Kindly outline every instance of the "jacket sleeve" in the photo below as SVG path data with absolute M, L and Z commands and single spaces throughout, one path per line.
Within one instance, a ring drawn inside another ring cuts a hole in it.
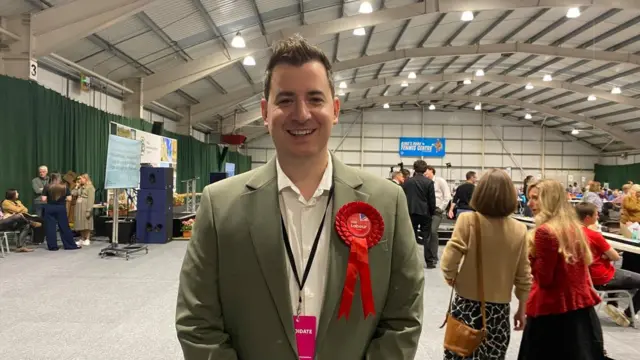
M 9 215 L 10 214 L 15 214 L 26 213 L 27 211 L 25 207 L 20 203 L 16 204 L 8 200 L 6 200 L 2 202 L 2 208 L 3 212 Z
M 201 203 L 196 216 L 198 220 L 194 226 L 193 235 L 189 243 L 180 274 L 176 314 L 176 324 L 177 336 L 182 348 L 185 360 L 238 360 L 236 352 L 232 347 L 229 335 L 224 330 L 223 316 L 218 291 L 218 269 L 216 265 L 218 255 L 217 238 L 210 189 L 206 188 L 203 192 Z
M 546 228 L 540 228 L 536 230 L 534 237 L 535 245 L 535 260 L 532 265 L 532 272 L 538 283 L 541 287 L 547 287 L 553 284 L 553 279 L 559 256 L 559 246 L 557 238 Z
M 95 188 L 93 187 L 89 187 L 84 191 L 86 191 L 87 197 L 87 217 L 90 217 L 93 213 L 93 206 L 95 202 Z
M 522 303 L 526 302 L 527 298 L 528 298 L 532 282 L 531 268 L 528 256 L 527 235 L 526 230 L 523 235 L 522 243 L 519 256 L 514 282 L 514 293 L 518 300 Z
M 392 257 L 391 274 L 388 295 L 377 326 L 366 353 L 365 360 L 414 359 L 418 346 L 419 338 L 422 330 L 424 275 L 422 263 L 418 251 L 409 216 L 406 198 L 401 189 L 397 189 L 397 196 L 395 228 L 392 251 Z
M 43 188 L 40 188 L 40 184 L 38 183 L 37 178 L 33 178 L 35 179 L 32 179 L 32 188 L 35 194 L 38 195 L 43 195 L 42 192 L 43 192 Z
M 450 239 L 447 243 L 443 252 L 440 264 L 445 280 L 453 280 L 457 274 L 462 257 L 466 255 L 468 248 L 470 233 L 469 221 L 468 220 L 469 214 L 461 214 L 459 218 L 456 221 L 452 235 Z
M 428 186 L 427 199 L 429 206 L 429 210 L 430 216 L 431 216 L 435 215 L 436 207 L 435 186 L 435 182 L 431 180 Z

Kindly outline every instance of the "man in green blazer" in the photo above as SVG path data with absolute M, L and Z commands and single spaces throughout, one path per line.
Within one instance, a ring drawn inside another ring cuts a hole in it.
M 323 52 L 296 35 L 275 45 L 267 67 L 262 113 L 276 148 L 277 156 L 260 168 L 205 187 L 194 228 L 181 271 L 176 316 L 177 333 L 186 360 L 409 360 L 415 357 L 422 326 L 424 273 L 402 189 L 389 181 L 345 165 L 327 150 L 332 126 L 337 123 L 341 103 L 335 95 L 330 63 Z M 364 201 L 377 210 L 384 221 L 384 230 L 378 244 L 368 249 L 368 257 L 374 313 L 365 316 L 359 278 L 355 286 L 348 316 L 339 316 L 351 249 L 335 231 L 336 214 L 345 204 Z

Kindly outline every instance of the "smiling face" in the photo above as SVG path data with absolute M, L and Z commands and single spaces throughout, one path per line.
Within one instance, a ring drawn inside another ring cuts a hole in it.
M 337 123 L 340 106 L 339 99 L 332 96 L 332 90 L 327 75 L 327 71 L 321 62 L 312 60 L 299 66 L 291 65 L 285 63 L 276 65 L 273 69 L 268 99 L 262 99 L 261 106 L 264 123 L 272 137 L 279 156 L 284 156 L 289 158 L 312 157 L 327 152 L 328 142 L 333 125 Z

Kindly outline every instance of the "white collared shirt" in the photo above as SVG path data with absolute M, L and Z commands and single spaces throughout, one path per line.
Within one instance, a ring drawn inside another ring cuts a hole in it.
M 331 156 L 329 156 L 328 164 L 317 190 L 308 201 L 302 196 L 300 191 L 284 173 L 276 158 L 280 210 L 284 221 L 299 275 L 301 281 L 317 232 L 326 208 L 327 213 L 316 253 L 306 282 L 302 294 L 301 315 L 310 316 L 315 316 L 318 324 L 325 294 L 329 252 L 329 242 L 332 226 L 332 204 L 327 205 L 330 189 L 332 185 L 333 169 Z M 289 280 L 290 295 L 293 314 L 295 315 L 298 305 L 299 287 L 288 260 L 286 256 L 286 267 Z
M 451 192 L 447 183 L 445 179 L 437 176 L 433 177 L 434 184 L 436 200 L 436 207 L 441 209 L 444 211 L 448 203 L 451 198 Z

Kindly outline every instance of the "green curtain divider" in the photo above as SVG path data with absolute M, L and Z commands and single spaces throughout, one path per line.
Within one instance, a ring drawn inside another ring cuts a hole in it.
M 71 170 L 81 173 L 89 173 L 97 189 L 96 199 L 104 200 L 106 194 L 103 189 L 110 122 L 116 122 L 140 130 L 150 132 L 153 125 L 141 119 L 127 118 L 111 114 L 67 98 L 34 82 L 4 76 L 0 76 L 0 123 L 4 132 L 0 142 L 0 161 L 3 171 L 0 175 L 0 191 L 15 187 L 20 192 L 20 196 L 25 205 L 31 209 L 33 194 L 31 187 L 31 179 L 36 176 L 38 166 L 46 164 L 51 172 L 65 172 Z M 178 168 L 177 172 L 178 192 L 184 192 L 187 186 L 181 181 L 198 177 L 196 190 L 200 191 L 209 183 L 209 173 L 217 171 L 219 163 L 219 152 L 217 144 L 205 144 L 191 137 L 164 131 L 164 135 L 176 139 L 178 143 Z M 251 158 L 241 155 L 235 168 L 247 170 L 251 168 Z
M 630 180 L 636 183 L 640 182 L 640 163 L 634 163 L 636 164 L 622 165 L 602 165 L 596 164 L 594 170 L 595 175 L 594 180 L 603 183 L 609 183 L 610 187 L 614 189 L 619 189 Z

